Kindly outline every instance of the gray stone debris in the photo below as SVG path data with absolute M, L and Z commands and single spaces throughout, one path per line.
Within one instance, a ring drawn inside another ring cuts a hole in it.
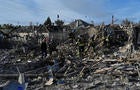
M 28 88 L 27 90 L 60 90 L 67 90 L 71 89 L 78 90 L 139 90 L 140 86 L 140 51 L 138 50 L 134 50 L 131 40 L 123 46 L 113 49 L 106 48 L 100 41 L 102 41 L 99 34 L 99 36 L 97 36 L 99 44 L 95 47 L 95 51 L 92 51 L 93 48 L 88 49 L 90 48 L 87 46 L 85 47 L 87 51 L 85 52 L 84 53 L 82 57 L 79 56 L 78 51 L 78 47 L 76 43 L 77 42 L 70 43 L 67 41 L 59 43 L 56 47 L 58 51 L 53 51 L 52 55 L 48 54 L 45 58 L 41 58 L 40 45 L 39 43 L 35 42 L 33 37 L 28 40 L 27 41 L 27 45 L 28 49 L 23 48 L 23 42 L 19 42 L 19 44 L 15 47 L 17 48 L 7 49 L 1 49 L 0 52 L 0 84 L 2 81 L 17 80 L 14 78 L 17 78 L 18 74 L 16 67 L 18 67 L 21 73 L 24 73 L 26 79 L 25 80 L 29 83 Z

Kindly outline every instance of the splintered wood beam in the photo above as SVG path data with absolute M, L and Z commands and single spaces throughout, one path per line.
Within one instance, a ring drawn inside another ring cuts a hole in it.
M 67 73 L 71 66 L 69 66 L 65 72 L 64 75 L 65 77 Z
M 83 72 L 86 67 L 84 66 L 80 72 L 80 77 L 84 76 L 83 75 Z

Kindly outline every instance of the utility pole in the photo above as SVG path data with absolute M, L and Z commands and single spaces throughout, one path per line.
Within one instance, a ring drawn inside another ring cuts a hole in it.
M 112 15 L 112 21 L 111 25 L 114 25 L 114 15 Z
M 17 23 L 18 27 L 20 23 L 18 20 Z

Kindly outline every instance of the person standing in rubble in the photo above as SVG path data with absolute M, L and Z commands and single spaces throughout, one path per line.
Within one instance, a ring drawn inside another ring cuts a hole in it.
M 23 43 L 23 52 L 25 55 L 26 56 L 27 56 L 28 50 L 28 44 L 27 43 Z
M 80 36 L 77 42 L 79 49 L 79 56 L 82 57 L 83 57 L 83 56 L 85 49 L 85 45 L 84 38 L 81 36 Z
M 46 40 L 43 40 L 41 44 L 42 57 L 42 58 L 47 56 L 47 47 Z
M 108 36 L 103 36 L 102 38 L 102 42 L 103 46 L 108 47 L 109 44 L 109 40 Z
M 48 46 L 49 54 L 52 55 L 53 51 L 54 51 L 58 52 L 57 47 L 56 49 L 57 45 L 56 41 L 52 40 L 50 40 L 48 44 Z
M 52 39 L 51 39 L 48 44 L 48 46 L 49 54 L 52 55 L 53 49 L 53 43 Z
M 69 37 L 70 43 L 73 43 L 75 38 L 75 36 L 74 31 L 73 31 L 69 33 Z
M 88 46 L 87 52 L 91 46 L 94 53 L 95 51 L 95 43 L 94 36 L 92 36 L 89 41 Z
M 106 47 L 109 47 L 109 36 L 110 35 L 106 36 L 105 43 L 106 41 Z

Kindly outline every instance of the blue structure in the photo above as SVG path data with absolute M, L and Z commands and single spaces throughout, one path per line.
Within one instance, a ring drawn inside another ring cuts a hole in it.
M 25 82 L 24 75 L 23 73 L 19 73 L 19 76 L 18 81 L 9 81 L 9 82 L 4 84 L 0 86 L 0 90 L 26 90 L 28 83 Z
M 6 85 L 2 87 L 0 87 L 0 90 L 26 90 L 25 87 L 26 87 L 25 84 L 19 84 L 19 83 L 15 81 L 12 81 L 10 82 Z

